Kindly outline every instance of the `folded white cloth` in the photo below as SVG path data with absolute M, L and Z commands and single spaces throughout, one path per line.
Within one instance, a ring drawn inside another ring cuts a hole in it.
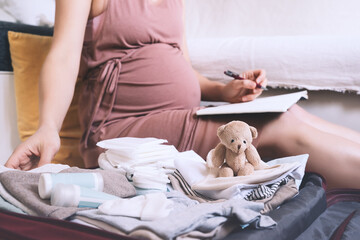
M 132 181 L 133 185 L 139 188 L 146 189 L 157 189 L 162 191 L 166 191 L 167 189 L 167 183 L 170 183 L 170 181 L 166 174 L 166 170 L 165 169 L 148 166 L 144 167 L 137 167 L 125 169 L 127 174 L 128 179 Z
M 156 166 L 161 167 L 174 168 L 173 160 L 175 156 L 178 152 L 174 146 L 170 145 L 162 145 L 167 142 L 167 140 L 152 138 L 141 138 L 126 137 L 122 138 L 118 138 L 105 140 L 97 143 L 97 147 L 98 146 L 108 150 L 105 151 L 106 158 L 109 162 L 109 163 L 115 167 L 127 167 L 142 166 L 152 164 Z
M 200 190 L 223 190 L 238 184 L 252 184 L 256 185 L 265 183 L 270 184 L 275 181 L 275 182 L 280 178 L 284 177 L 292 172 L 300 166 L 300 163 L 296 162 L 291 163 L 286 163 L 280 164 L 264 169 L 259 170 L 255 170 L 252 174 L 244 176 L 226 177 L 219 177 L 211 172 L 207 175 L 205 179 L 197 183 L 192 185 L 192 189 L 197 191 Z
M 115 168 L 107 159 L 105 153 L 101 153 L 98 158 L 98 163 L 100 168 L 106 170 L 118 170 L 118 169 Z M 126 174 L 127 173 L 123 170 L 119 170 L 121 171 L 124 173 L 122 174 Z
M 107 201 L 98 207 L 99 211 L 104 214 L 111 215 L 118 215 L 122 216 L 135 217 L 145 221 L 150 221 L 158 219 L 167 217 L 173 208 L 173 203 L 171 200 L 167 199 L 164 193 L 152 193 L 150 194 L 142 195 L 127 199 L 119 199 Z
M 287 176 L 293 177 L 296 181 L 298 188 L 303 177 L 308 156 L 307 154 L 283 158 L 267 162 L 269 168 L 261 170 L 256 170 L 253 174 L 246 176 L 242 176 L 223 178 L 217 178 L 217 170 L 211 169 L 206 166 L 206 162 L 199 157 L 195 152 L 187 152 L 185 153 L 180 153 L 175 161 L 175 165 L 186 181 L 188 182 L 192 189 L 207 197 L 214 199 L 220 199 L 243 198 L 252 190 L 260 184 L 272 184 Z
M 98 161 L 100 168 L 107 169 L 115 168 L 121 171 L 125 174 L 135 187 L 143 189 L 148 189 L 166 191 L 167 189 L 167 185 L 170 181 L 166 174 L 173 173 L 175 169 L 174 163 L 174 159 L 178 152 L 174 146 L 170 145 L 164 145 L 167 141 L 162 139 L 150 138 L 140 138 L 127 137 L 123 138 L 118 138 L 101 141 L 97 145 L 107 150 L 99 156 Z
M 207 167 L 205 160 L 201 158 L 198 154 L 191 150 L 189 151 L 182 152 L 178 154 L 175 160 L 175 167 L 179 170 L 181 174 L 185 179 L 187 183 L 191 186 L 203 180 L 209 174 L 209 170 Z
M 104 140 L 97 143 L 97 146 L 108 149 L 129 151 L 136 152 L 142 152 L 139 148 L 146 149 L 149 147 L 167 142 L 168 141 L 164 139 L 150 138 L 152 137 L 146 138 L 124 137 L 120 138 L 116 138 Z

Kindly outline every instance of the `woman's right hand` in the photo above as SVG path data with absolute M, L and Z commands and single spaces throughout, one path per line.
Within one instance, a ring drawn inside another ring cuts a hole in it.
M 266 72 L 262 68 L 257 70 L 250 70 L 243 73 L 241 75 L 245 80 L 239 80 L 235 79 L 226 84 L 222 91 L 222 95 L 223 101 L 234 103 L 251 101 L 258 97 L 263 91 L 261 88 L 257 88 L 257 83 L 266 88 L 267 83 Z
M 4 166 L 15 169 L 24 170 L 28 170 L 50 163 L 52 159 L 60 148 L 60 140 L 59 135 L 56 129 L 45 127 L 41 127 L 34 134 L 16 148 Z

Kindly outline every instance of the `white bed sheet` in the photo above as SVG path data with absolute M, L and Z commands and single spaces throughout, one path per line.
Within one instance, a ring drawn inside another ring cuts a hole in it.
M 261 68 L 266 70 L 269 82 L 268 85 L 272 87 L 303 88 L 310 90 L 352 91 L 360 94 L 360 37 L 352 37 L 346 36 L 340 37 L 332 36 L 275 36 L 271 37 L 245 37 L 202 39 L 189 39 L 188 44 L 189 52 L 193 67 L 202 74 L 211 79 L 226 82 L 231 79 L 222 73 L 228 69 L 239 73 L 249 69 L 257 69 Z

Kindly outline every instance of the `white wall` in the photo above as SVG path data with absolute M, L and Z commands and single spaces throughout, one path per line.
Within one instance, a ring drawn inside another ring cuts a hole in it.
M 0 20 L 5 21 L 17 22 L 22 23 L 33 25 L 45 25 L 49 26 L 53 25 L 55 14 L 55 0 L 0 0 Z
M 13 74 L 11 73 L 0 72 L 0 164 L 4 164 L 8 158 L 11 154 L 13 150 L 20 142 L 18 134 L 16 119 L 16 108 L 14 92 L 14 87 Z
M 356 0 L 247 0 L 186 0 L 186 21 L 187 37 L 192 38 L 210 37 L 253 36 L 292 35 L 334 35 L 338 36 L 349 35 L 360 35 L 360 1 Z M 0 20 L 15 21 L 35 25 L 50 25 L 54 22 L 55 4 L 55 0 L 0 0 Z
M 186 16 L 187 36 L 190 38 L 215 37 L 252 36 L 295 35 L 331 35 L 335 36 L 354 35 L 360 35 L 360 13 L 359 15 L 360 4 L 360 0 L 252 0 L 186 0 Z

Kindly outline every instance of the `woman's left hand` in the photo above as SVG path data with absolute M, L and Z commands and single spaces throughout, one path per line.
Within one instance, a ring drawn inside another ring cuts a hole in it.
M 260 69 L 258 70 L 250 70 L 243 73 L 240 76 L 244 78 L 244 80 L 239 80 L 235 79 L 226 84 L 222 91 L 222 97 L 224 101 L 232 103 L 244 102 L 251 101 L 258 97 L 262 93 L 263 89 L 257 88 L 257 84 L 259 84 L 263 87 L 266 87 L 267 83 L 266 73 L 265 70 Z

